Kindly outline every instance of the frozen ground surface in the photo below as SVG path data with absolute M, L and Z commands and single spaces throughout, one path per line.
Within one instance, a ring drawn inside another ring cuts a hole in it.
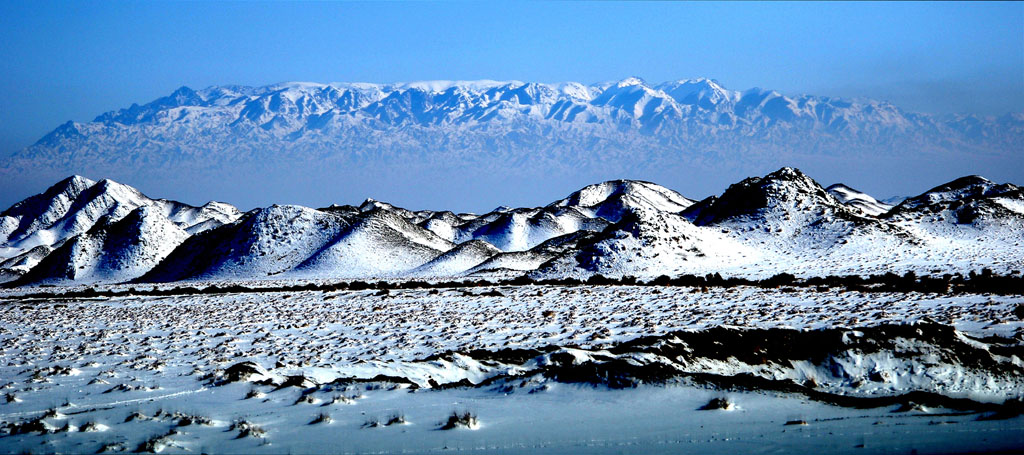
M 474 385 L 504 373 L 515 378 L 520 365 L 501 365 L 459 355 L 422 360 L 445 351 L 559 346 L 591 354 L 638 337 L 722 326 L 811 328 L 868 327 L 885 323 L 932 321 L 951 325 L 974 339 L 995 336 L 1019 340 L 1024 324 L 1013 312 L 1024 296 L 902 294 L 744 288 L 606 287 L 522 286 L 420 290 L 309 292 L 39 300 L 18 298 L 25 290 L 0 293 L 0 422 L 0 452 L 93 453 L 100 451 L 332 453 L 463 451 L 473 453 L 650 453 L 707 452 L 784 453 L 788 452 L 917 453 L 1024 450 L 1024 417 L 992 419 L 984 412 L 918 406 L 900 410 L 896 405 L 857 410 L 816 402 L 798 394 L 764 391 L 724 391 L 687 382 L 613 390 L 606 387 L 561 383 L 529 375 L 479 387 L 441 388 L 429 385 L 468 379 Z M 978 394 L 957 394 L 984 401 L 1021 398 L 1022 387 L 1010 380 Z M 244 361 L 253 361 L 261 370 L 240 382 L 223 380 L 225 371 Z M 476 428 L 440 429 L 454 411 L 476 414 Z M 715 397 L 728 397 L 732 410 L 697 410 Z M 409 380 L 354 382 L 345 378 L 372 378 L 380 373 Z M 392 416 L 402 416 L 406 423 L 386 425 Z M 1012 357 L 1005 365 L 1021 367 L 1020 358 Z M 297 386 L 279 386 L 290 377 Z M 328 414 L 330 422 L 311 423 Z

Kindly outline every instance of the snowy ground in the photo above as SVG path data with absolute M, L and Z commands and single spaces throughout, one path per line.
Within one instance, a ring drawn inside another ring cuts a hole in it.
M 932 321 L 948 324 L 973 337 L 997 336 L 1020 339 L 1024 324 L 1013 312 L 1024 296 L 903 294 L 745 288 L 603 287 L 522 286 L 389 291 L 302 292 L 63 300 L 22 299 L 25 289 L 0 293 L 0 377 L 2 381 L 0 452 L 87 452 L 106 451 L 223 452 L 426 452 L 450 449 L 492 453 L 657 453 L 738 451 L 757 453 L 793 452 L 926 453 L 1024 449 L 1024 417 L 986 420 L 990 413 L 918 407 L 896 413 L 897 406 L 855 410 L 812 401 L 801 395 L 762 391 L 722 391 L 685 382 L 617 390 L 524 377 L 485 386 L 444 389 L 429 386 L 468 379 L 474 384 L 517 369 L 462 356 L 422 361 L 441 352 L 558 346 L 595 352 L 638 337 L 722 326 L 815 328 L 872 326 L 885 323 Z M 267 370 L 249 381 L 226 383 L 224 370 L 248 360 Z M 450 414 L 468 411 L 478 416 L 476 429 L 440 430 Z M 985 402 L 1023 397 L 1020 383 L 987 390 Z M 725 396 L 735 405 L 733 410 L 697 410 L 713 398 Z M 353 382 L 345 378 L 374 378 L 378 373 L 408 379 L 413 385 L 392 381 Z M 262 377 L 279 384 L 293 375 L 303 387 L 279 387 L 254 383 Z M 405 424 L 383 425 L 394 416 L 404 416 Z M 330 423 L 310 423 L 328 414 Z M 1006 364 L 1022 366 L 1016 357 Z

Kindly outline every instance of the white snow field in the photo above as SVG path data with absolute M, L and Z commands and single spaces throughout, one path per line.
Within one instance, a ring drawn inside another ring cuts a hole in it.
M 163 453 L 421 453 L 457 451 L 488 453 L 956 453 L 1024 450 L 1022 317 L 1014 312 L 1024 303 L 1022 295 L 890 293 L 801 288 L 612 286 L 541 286 L 529 285 L 396 290 L 263 292 L 98 298 L 31 297 L 43 288 L 0 291 L 0 452 L 26 453 L 158 452 Z

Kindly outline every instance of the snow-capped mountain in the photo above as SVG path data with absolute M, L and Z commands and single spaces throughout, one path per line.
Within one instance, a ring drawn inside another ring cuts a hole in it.
M 484 215 L 425 210 L 415 211 L 367 198 L 361 205 L 336 205 L 317 209 L 282 204 L 253 210 L 232 221 L 229 206 L 215 203 L 199 208 L 147 198 L 131 188 L 108 181 L 96 183 L 75 176 L 5 211 L 6 235 L 25 251 L 3 262 L 10 280 L 24 275 L 16 284 L 138 281 L 298 279 L 509 277 L 528 275 L 536 278 L 587 277 L 592 275 L 652 277 L 666 275 L 721 273 L 728 276 L 765 277 L 784 272 L 807 276 L 884 273 L 890 271 L 964 273 L 986 267 L 1005 272 L 1017 270 L 1024 257 L 1024 196 L 1020 187 L 1010 184 L 997 184 L 977 176 L 964 177 L 905 200 L 879 216 L 868 213 L 856 203 L 877 201 L 842 184 L 826 189 L 796 168 L 783 168 L 766 176 L 749 178 L 728 187 L 723 193 L 695 202 L 671 190 L 649 182 L 616 180 L 587 186 L 545 206 L 532 208 L 500 207 Z M 27 247 L 18 241 L 57 238 L 58 242 Z
M 253 182 L 250 175 L 278 176 L 285 169 L 334 182 L 340 174 L 357 186 L 374 183 L 365 170 L 371 164 L 378 173 L 401 167 L 408 178 L 425 185 L 440 176 L 462 178 L 471 173 L 487 183 L 508 172 L 548 179 L 570 171 L 577 175 L 607 175 L 610 168 L 680 183 L 679 171 L 698 166 L 706 170 L 720 169 L 723 162 L 762 166 L 795 156 L 862 158 L 858 163 L 940 155 L 947 159 L 984 151 L 991 159 L 1012 160 L 1024 145 L 1024 113 L 999 117 L 937 116 L 907 112 L 887 102 L 808 95 L 789 95 L 766 89 L 730 90 L 713 80 L 700 78 L 651 84 L 634 77 L 619 81 L 598 84 L 479 81 L 446 81 L 394 84 L 346 83 L 283 83 L 260 87 L 216 86 L 198 90 L 183 87 L 163 98 L 98 115 L 90 122 L 67 122 L 31 146 L 0 159 L 0 177 L 10 185 L 53 173 L 88 172 L 163 183 L 163 187 L 174 187 L 167 175 L 204 175 L 182 192 L 216 188 L 221 194 L 233 192 L 250 203 L 270 179 Z M 286 179 L 273 185 L 289 188 L 295 182 Z
M 201 152 L 198 147 L 206 147 L 204 157 L 213 152 L 226 158 L 240 149 L 250 149 L 255 145 L 236 138 L 272 140 L 268 145 L 332 145 L 342 149 L 344 143 L 355 139 L 362 147 L 379 138 L 379 133 L 398 134 L 397 142 L 429 140 L 416 134 L 441 127 L 449 133 L 489 130 L 526 132 L 535 128 L 556 129 L 553 133 L 580 131 L 611 138 L 629 128 L 651 132 L 671 141 L 705 133 L 728 131 L 763 137 L 776 136 L 787 130 L 807 130 L 837 134 L 863 135 L 921 130 L 926 133 L 939 132 L 964 141 L 988 126 L 997 136 L 1020 132 L 1024 119 L 1014 116 L 997 119 L 962 117 L 943 119 L 905 112 L 889 103 L 866 100 L 849 100 L 809 95 L 787 96 L 773 90 L 755 89 L 734 92 L 709 79 L 680 80 L 651 85 L 634 77 L 611 83 L 588 85 L 576 83 L 552 84 L 487 81 L 451 81 L 399 84 L 338 83 L 285 83 L 259 87 L 217 86 L 199 90 L 182 87 L 165 98 L 98 115 L 92 122 L 63 124 L 21 155 L 49 155 L 73 145 L 80 153 L 103 153 L 107 148 L 130 145 L 141 146 L 136 155 L 155 159 L 172 159 L 170 147 L 179 147 L 176 158 Z M 211 144 L 232 145 L 212 151 Z M 997 127 L 1017 125 L 1009 131 Z
M 159 216 L 176 227 L 191 234 L 222 225 L 232 221 L 240 215 L 237 209 L 227 204 L 214 202 L 198 207 L 164 199 L 150 199 L 134 188 L 107 179 L 96 182 L 77 175 L 60 181 L 42 193 L 28 198 L 0 213 L 0 269 L 0 279 L 11 279 L 27 271 L 55 248 L 78 235 L 88 232 L 102 220 L 110 225 L 142 206 L 153 209 L 145 212 L 148 218 Z

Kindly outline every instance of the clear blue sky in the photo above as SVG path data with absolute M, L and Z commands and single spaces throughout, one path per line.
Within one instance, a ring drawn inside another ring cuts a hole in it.
M 28 145 L 66 120 L 86 121 L 103 112 L 153 100 L 183 85 L 202 87 L 218 84 L 260 85 L 290 80 L 391 82 L 436 79 L 513 79 L 544 82 L 570 81 L 596 82 L 636 75 L 652 82 L 702 76 L 715 78 L 729 88 L 767 87 L 786 92 L 888 99 L 909 110 L 934 113 L 957 112 L 999 114 L 1024 108 L 1024 3 L 807 3 L 535 2 L 355 3 L 227 2 L 49 2 L 0 0 L 0 153 Z

